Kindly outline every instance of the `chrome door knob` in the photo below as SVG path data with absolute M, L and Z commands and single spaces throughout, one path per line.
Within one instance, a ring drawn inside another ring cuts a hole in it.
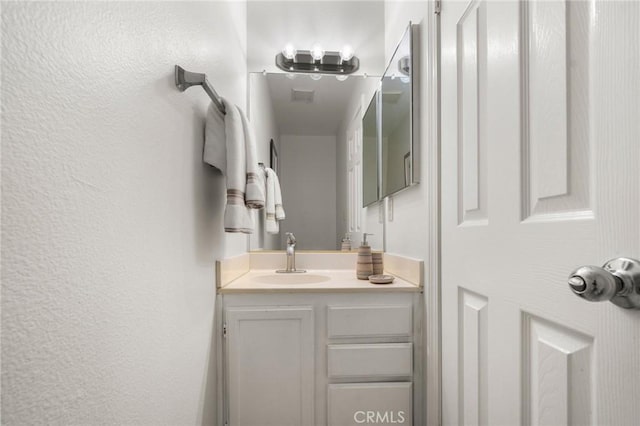
M 569 288 L 577 295 L 591 302 L 604 301 L 609 301 L 621 307 L 629 309 L 640 309 L 640 261 L 628 258 L 616 258 L 605 263 L 603 267 L 591 266 L 582 266 L 571 273 L 568 280 Z

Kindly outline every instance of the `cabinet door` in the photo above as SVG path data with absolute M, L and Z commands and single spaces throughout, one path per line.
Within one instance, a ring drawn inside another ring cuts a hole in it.
M 299 307 L 235 307 L 227 309 L 225 315 L 227 328 L 226 347 L 227 378 L 228 388 L 228 422 L 230 426 L 286 426 L 313 425 L 314 340 L 313 311 L 308 305 Z

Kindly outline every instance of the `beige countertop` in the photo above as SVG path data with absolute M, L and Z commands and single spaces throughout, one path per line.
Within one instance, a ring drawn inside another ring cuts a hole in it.
M 219 289 L 220 294 L 291 292 L 308 292 L 312 293 L 327 292 L 417 292 L 422 291 L 420 287 L 396 276 L 392 284 L 373 284 L 366 280 L 357 280 L 355 270 L 346 270 L 310 269 L 304 274 L 276 274 L 273 269 L 252 269 Z M 386 272 L 387 275 L 393 275 Z

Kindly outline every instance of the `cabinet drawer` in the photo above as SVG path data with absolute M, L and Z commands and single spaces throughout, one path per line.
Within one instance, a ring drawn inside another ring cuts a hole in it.
M 412 333 L 412 305 L 394 305 L 392 306 L 329 306 L 327 318 L 328 326 L 328 338 L 369 337 L 410 337 Z
M 370 378 L 375 379 L 394 378 L 398 379 L 403 378 L 411 379 L 412 371 L 412 343 L 397 343 L 395 344 L 374 344 L 328 345 L 328 375 L 330 379 L 339 379 L 343 378 L 356 379 Z
M 343 426 L 367 424 L 387 425 L 400 424 L 404 426 L 412 425 L 412 383 L 367 383 L 365 384 L 333 384 L 328 387 L 328 425 Z

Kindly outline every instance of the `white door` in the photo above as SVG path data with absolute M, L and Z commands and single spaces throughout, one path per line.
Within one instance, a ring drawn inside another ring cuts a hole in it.
M 313 309 L 309 306 L 298 307 L 230 307 L 225 310 L 226 336 L 226 347 L 228 411 L 227 422 L 229 426 L 290 426 L 313 425 L 314 409 L 314 342 Z
M 443 423 L 448 424 L 525 425 L 640 425 L 640 310 L 627 310 L 608 302 L 589 302 L 574 295 L 567 286 L 568 274 L 581 265 L 599 265 L 614 257 L 640 257 L 640 1 L 461 2 L 444 0 L 441 13 L 442 151 L 442 310 Z
M 346 138 L 348 146 L 347 166 L 348 178 L 348 208 L 349 212 L 348 225 L 348 230 L 353 241 L 359 241 L 359 232 L 362 232 L 361 226 L 362 206 L 362 115 L 361 113 L 362 107 L 359 107 L 348 127 Z

